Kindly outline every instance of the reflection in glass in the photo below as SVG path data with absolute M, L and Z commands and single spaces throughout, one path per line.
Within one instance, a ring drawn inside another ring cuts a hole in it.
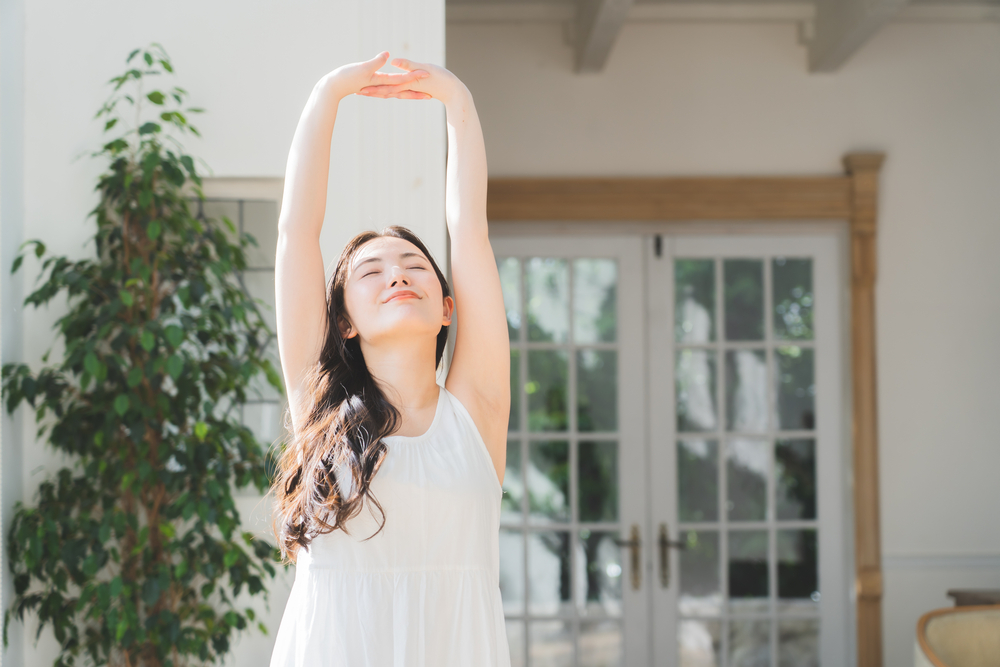
M 764 350 L 731 350 L 726 352 L 726 400 L 727 428 L 732 431 L 747 432 L 762 432 L 767 430 L 768 401 L 767 388 L 767 368 Z
M 681 619 L 678 626 L 679 663 L 680 667 L 721 667 L 722 623 L 717 620 L 693 619 Z
M 709 350 L 683 349 L 678 351 L 676 359 L 676 413 L 678 431 L 705 431 L 714 430 L 717 424 L 716 399 L 716 352 Z
M 778 667 L 819 667 L 819 619 L 783 619 L 778 621 Z
M 819 600 L 818 587 L 817 534 L 815 529 L 777 530 L 777 543 L 778 597 L 785 599 L 793 598 L 815 600 Z
M 529 615 L 556 615 L 562 613 L 572 614 L 570 568 L 570 533 L 562 531 L 526 532 L 528 543 L 528 579 L 529 583 L 528 600 Z
M 526 283 L 528 334 L 527 339 L 531 341 L 566 342 L 569 324 L 568 309 L 568 266 L 566 260 L 554 258 L 531 258 L 526 261 Z
M 730 606 L 735 611 L 767 611 L 769 592 L 768 569 L 768 541 L 767 532 L 762 530 L 728 531 L 728 543 L 729 561 L 728 565 Z
M 812 259 L 791 259 L 779 257 L 773 260 L 773 272 L 774 336 L 778 339 L 813 339 L 813 319 L 814 299 L 812 285 Z
M 731 341 L 744 340 L 760 340 L 764 339 L 763 308 L 763 261 L 755 259 L 726 259 L 723 264 L 724 282 L 724 318 L 726 339 Z
M 715 531 L 690 531 L 684 531 L 682 538 L 686 543 L 686 548 L 680 551 L 680 595 L 679 608 L 683 615 L 716 615 L 720 613 L 721 594 L 719 560 L 720 556 L 719 534 Z
M 524 621 L 507 619 L 506 622 L 506 632 L 511 662 L 511 667 L 526 667 L 526 630 Z
M 814 376 L 814 349 L 796 346 L 776 347 L 778 425 L 780 429 L 801 429 L 810 430 L 815 428 L 815 398 L 816 390 Z
M 716 440 L 678 440 L 677 451 L 677 483 L 680 521 L 716 521 L 718 517 L 718 448 Z
M 677 342 L 692 343 L 709 342 L 715 340 L 715 284 L 714 259 L 677 259 L 674 264 L 675 276 L 675 338 Z
M 573 667 L 574 661 L 573 635 L 571 621 L 555 620 L 530 622 L 529 639 L 529 664 L 533 667 Z
M 769 447 L 768 442 L 738 439 L 727 442 L 727 502 L 728 518 L 733 521 L 764 521 L 767 517 L 767 483 L 769 464 Z
M 616 308 L 617 262 L 612 259 L 576 259 L 573 266 L 574 296 L 574 339 L 576 343 L 614 342 L 616 336 Z
M 527 475 L 530 520 L 535 523 L 553 521 L 569 521 L 569 444 L 565 441 L 529 441 L 529 457 Z
M 499 533 L 499 586 L 505 614 L 525 614 L 525 591 L 524 534 L 516 530 L 501 529 Z
M 567 430 L 568 355 L 565 350 L 528 350 L 527 369 L 528 378 L 525 386 L 528 402 L 528 426 L 531 431 Z
M 620 621 L 580 621 L 580 642 L 579 663 L 580 667 L 620 667 L 622 663 L 622 627 Z
M 504 304 L 508 325 L 509 339 L 513 342 L 518 340 L 521 322 L 520 301 L 520 268 L 518 258 L 509 257 L 498 261 L 498 268 L 501 284 Z
M 503 493 L 501 501 L 501 521 L 519 523 L 522 518 L 522 501 L 524 494 L 524 481 L 522 475 L 521 458 L 521 442 L 512 439 L 507 444 L 505 469 L 503 483 Z
M 578 477 L 579 521 L 618 521 L 618 480 L 617 457 L 618 449 L 616 441 L 583 441 L 578 444 Z
M 520 417 L 520 394 L 519 390 L 520 386 L 520 350 L 513 347 L 510 351 L 510 376 L 511 398 L 508 427 L 508 431 L 515 431 L 520 430 L 521 426 Z
M 613 431 L 617 429 L 617 350 L 577 350 L 577 390 L 578 430 L 582 432 L 599 431 Z
M 578 666 L 583 667 L 620 667 L 623 663 L 623 646 L 621 622 L 613 620 L 581 621 L 580 626 L 579 649 L 579 657 Z
M 585 530 L 580 530 L 577 557 L 577 599 L 582 608 L 581 612 L 588 615 L 609 616 L 622 616 L 622 583 L 623 579 L 622 550 L 614 541 L 619 535 L 614 532 Z
M 781 520 L 816 519 L 816 475 L 815 440 L 810 439 L 777 440 L 775 451 L 775 470 L 777 518 Z
M 760 620 L 732 619 L 729 624 L 729 655 L 728 666 L 733 667 L 770 667 L 771 663 L 770 636 L 770 620 Z

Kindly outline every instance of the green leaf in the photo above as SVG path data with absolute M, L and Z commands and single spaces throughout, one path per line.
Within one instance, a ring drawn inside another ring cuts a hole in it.
M 120 300 L 124 303 L 126 307 L 131 307 L 133 304 L 133 295 L 129 292 L 127 290 L 121 289 L 119 293 Z
M 171 355 L 167 362 L 167 372 L 172 378 L 176 379 L 180 376 L 184 365 L 182 357 L 176 353 Z
M 110 583 L 110 594 L 112 598 L 118 597 L 122 591 L 123 587 L 123 582 L 122 577 L 118 574 Z
M 158 60 L 165 70 L 172 73 L 173 69 L 169 62 L 161 59 L 162 60 Z
M 115 118 L 108 121 L 107 121 L 105 126 L 104 131 L 108 131 L 109 130 L 118 122 L 118 118 Z
M 208 433 L 208 425 L 202 421 L 198 421 L 195 425 L 195 435 L 199 441 L 203 441 Z
M 144 375 L 141 367 L 135 366 L 129 370 L 127 377 L 127 385 L 131 388 L 133 388 L 142 382 Z
M 92 376 L 99 376 L 100 374 L 99 369 L 100 363 L 95 352 L 91 351 L 86 354 L 84 361 L 84 367 Z
M 155 104 L 162 105 L 164 101 L 165 97 L 162 92 L 158 91 L 153 91 L 146 95 L 148 99 Z
M 169 325 L 165 331 L 165 336 L 170 345 L 176 349 L 184 339 L 184 330 L 180 327 L 176 325 Z
M 224 557 L 224 565 L 227 569 L 231 567 L 239 560 L 240 554 L 237 549 L 232 549 L 227 551 Z
M 147 352 L 152 350 L 155 345 L 155 337 L 153 333 L 145 329 L 140 336 L 140 344 Z
M 150 121 L 143 124 L 139 129 L 139 134 L 149 134 L 153 133 L 160 132 L 161 126 L 154 122 Z
M 150 240 L 155 240 L 159 237 L 161 230 L 161 223 L 157 220 L 152 220 L 148 225 L 146 230 L 147 236 Z
M 124 416 L 128 409 L 129 405 L 129 399 L 127 395 L 123 394 L 119 394 L 115 399 L 114 404 L 114 408 L 119 416 Z

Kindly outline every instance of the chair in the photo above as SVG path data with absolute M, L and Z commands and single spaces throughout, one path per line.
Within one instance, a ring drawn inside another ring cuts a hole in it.
M 915 667 L 1000 667 L 1000 605 L 981 605 L 936 609 L 923 615 L 918 622 L 915 650 Z

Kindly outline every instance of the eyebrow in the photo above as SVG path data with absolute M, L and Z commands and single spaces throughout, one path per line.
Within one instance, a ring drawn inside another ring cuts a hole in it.
M 381 257 L 375 256 L 360 260 L 353 268 L 354 271 L 358 270 L 364 264 L 372 262 L 379 262 L 383 261 Z M 400 258 L 418 257 L 419 258 L 426 259 L 422 253 L 410 251 L 399 254 Z

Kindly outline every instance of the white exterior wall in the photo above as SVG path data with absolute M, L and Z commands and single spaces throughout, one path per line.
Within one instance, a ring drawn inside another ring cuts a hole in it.
M 3 362 L 26 361 L 37 371 L 41 355 L 54 343 L 53 322 L 65 312 L 59 302 L 47 311 L 23 310 L 20 303 L 33 286 L 39 263 L 32 256 L 12 280 L 9 265 L 22 239 L 42 238 L 51 252 L 77 258 L 93 255 L 94 219 L 85 217 L 97 202 L 96 180 L 106 164 L 85 155 L 104 143 L 103 120 L 93 118 L 113 88 L 105 82 L 126 70 L 125 59 L 132 49 L 160 41 L 171 59 L 177 76 L 162 78 L 155 87 L 165 89 L 177 85 L 188 91 L 187 106 L 204 107 L 207 113 L 188 116 L 203 135 L 180 137 L 188 153 L 205 160 L 218 177 L 282 177 L 296 124 L 315 81 L 338 65 L 370 59 L 379 52 L 444 65 L 445 0 L 350 0 L 286 2 L 252 0 L 240 3 L 173 0 L 168 3 L 140 3 L 118 0 L 84 3 L 62 0 L 10 0 L 2 3 L 2 151 L 0 166 L 0 212 L 2 216 Z M 439 102 L 351 97 L 341 102 L 333 142 L 326 220 L 321 242 L 328 276 L 346 240 L 363 229 L 402 223 L 417 232 L 443 267 L 447 264 L 444 193 L 446 139 L 443 107 Z M 3 412 L 3 530 L 6 535 L 16 499 L 31 502 L 39 481 L 58 466 L 49 449 L 34 439 L 33 413 L 21 407 L 14 421 Z M 255 631 L 239 640 L 229 664 L 266 666 L 291 579 L 285 574 L 272 587 L 271 611 L 262 618 L 272 633 L 267 639 Z M 14 622 L 4 660 L 11 665 L 51 665 L 58 648 L 49 630 L 34 647 L 35 616 L 22 626 Z M 2 607 L 8 607 L 13 591 L 4 563 Z M 244 515 L 258 503 L 245 497 L 238 505 Z
M 602 74 L 572 74 L 572 55 L 558 24 L 448 24 L 448 66 L 471 87 L 482 119 L 491 176 L 809 175 L 842 173 L 841 155 L 854 150 L 884 150 L 880 206 L 877 329 L 882 542 L 885 559 L 885 665 L 911 665 L 916 620 L 925 610 L 953 604 L 944 591 L 954 587 L 1000 587 L 1000 391 L 1000 296 L 1000 23 L 889 24 L 834 74 L 808 74 L 806 51 L 793 24 L 626 23 Z

